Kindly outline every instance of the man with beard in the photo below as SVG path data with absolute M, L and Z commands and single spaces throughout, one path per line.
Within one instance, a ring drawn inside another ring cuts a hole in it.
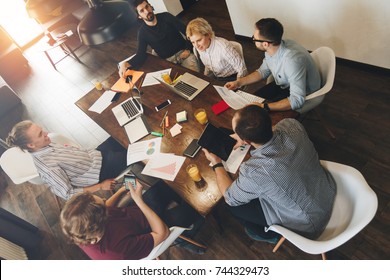
M 191 43 L 185 39 L 186 26 L 178 19 L 169 13 L 165 12 L 164 13 L 154 14 L 154 9 L 147 0 L 135 0 L 133 6 L 139 18 L 143 20 L 143 23 L 139 29 L 138 34 L 138 47 L 136 55 L 128 61 L 120 65 L 119 75 L 123 76 L 126 69 L 131 68 L 138 68 L 143 64 L 147 57 L 146 53 L 148 44 L 158 56 L 171 62 L 195 71 L 199 72 L 199 68 L 197 60 L 194 54 L 190 51 L 192 47 Z
M 281 23 L 275 19 L 271 18 L 265 18 L 256 22 L 254 35 L 252 37 L 253 42 L 259 50 L 265 52 L 265 57 L 262 64 L 258 70 L 246 76 L 225 84 L 226 88 L 233 90 L 246 85 L 254 83 L 267 78 L 272 74 L 275 81 L 266 85 L 255 93 L 257 95 L 267 99 L 261 106 L 268 111 L 275 111 L 296 110 L 302 107 L 305 101 L 305 97 L 319 89 L 321 85 L 320 75 L 314 61 L 306 49 L 297 43 L 291 40 L 282 40 L 283 31 L 283 27 Z

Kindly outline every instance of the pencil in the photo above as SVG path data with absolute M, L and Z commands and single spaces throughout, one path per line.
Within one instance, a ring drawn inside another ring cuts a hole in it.
M 163 118 L 160 124 L 160 127 L 164 124 L 166 116 L 167 116 L 168 113 L 168 109 L 165 113 Z
M 165 124 L 163 124 L 162 129 L 162 133 L 164 137 L 165 131 Z
M 174 77 L 173 82 L 175 81 L 178 75 L 178 73 L 177 71 Z
M 144 77 L 142 77 L 141 82 L 139 84 L 138 88 L 140 89 L 142 86 L 142 82 L 143 84 Z

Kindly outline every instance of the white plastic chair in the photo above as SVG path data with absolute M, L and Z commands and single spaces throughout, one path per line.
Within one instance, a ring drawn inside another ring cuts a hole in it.
M 326 93 L 330 92 L 333 86 L 334 82 L 336 66 L 336 60 L 334 51 L 330 47 L 323 46 L 313 51 L 311 55 L 316 65 L 319 70 L 321 78 L 321 88 L 315 92 L 307 96 L 306 96 L 304 105 L 299 109 L 295 110 L 302 115 L 307 113 L 312 110 L 314 112 L 321 123 L 325 128 L 331 137 L 334 139 L 336 138 L 334 134 L 331 130 L 326 124 L 324 120 L 320 114 L 315 108 L 324 100 Z M 267 84 L 274 80 L 272 75 L 267 78 Z
M 189 230 L 186 228 L 176 226 L 169 228 L 170 232 L 170 233 L 168 237 L 162 242 L 153 249 L 148 256 L 142 259 L 143 260 L 149 260 L 156 259 L 171 246 L 176 239 L 186 230 Z
M 370 187 L 360 172 L 354 168 L 346 165 L 328 161 L 321 161 L 322 166 L 331 173 L 337 184 L 337 192 L 331 217 L 324 231 L 318 239 L 314 240 L 308 239 L 298 234 L 279 225 L 272 225 L 266 230 L 271 230 L 282 235 L 282 237 L 272 251 L 275 253 L 286 239 L 303 251 L 310 254 L 322 254 L 322 259 L 326 259 L 325 253 L 340 246 L 349 240 L 361 231 L 364 227 L 368 225 L 375 215 L 378 206 L 378 202 L 376 194 Z
M 43 182 L 39 176 L 38 172 L 33 161 L 33 159 L 29 152 L 23 151 L 17 147 L 11 147 L 3 153 L 0 159 L 0 165 L 4 171 L 10 178 L 15 184 L 20 184 L 28 181 L 34 184 L 43 184 Z M 62 135 L 55 133 L 50 133 L 49 136 L 52 142 L 64 145 L 68 145 L 77 147 L 81 147 L 78 143 Z

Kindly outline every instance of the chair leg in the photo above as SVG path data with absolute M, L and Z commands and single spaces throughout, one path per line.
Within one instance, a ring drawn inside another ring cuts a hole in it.
M 184 240 L 194 245 L 202 248 L 206 249 L 208 248 L 204 245 L 195 241 L 194 240 L 183 235 L 180 235 L 179 237 Z
M 320 254 L 322 255 L 322 259 L 325 260 L 327 260 L 326 254 L 324 253 Z
M 328 133 L 331 137 L 332 139 L 336 139 L 335 135 L 334 134 L 330 128 L 326 123 L 321 115 L 318 111 L 314 109 L 315 110 L 313 110 L 317 117 L 321 123 L 325 128 Z
M 283 243 L 285 241 L 285 237 L 282 236 L 278 242 L 275 246 L 273 250 L 273 253 L 275 253 Z

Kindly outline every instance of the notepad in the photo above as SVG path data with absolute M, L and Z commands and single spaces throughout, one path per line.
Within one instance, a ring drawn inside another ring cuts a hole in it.
M 151 131 L 149 124 L 148 124 L 144 115 L 141 115 L 141 116 L 130 122 L 124 126 L 126 133 L 131 144 L 134 143 L 139 140 L 148 135 Z
M 132 70 L 128 69 L 130 70 L 126 70 L 125 75 L 130 77 L 129 82 L 127 83 L 125 78 L 121 77 L 118 80 L 111 88 L 112 91 L 119 92 L 126 92 L 126 93 L 130 91 L 130 89 L 134 87 L 136 82 L 139 80 L 144 73 L 145 72 Z

